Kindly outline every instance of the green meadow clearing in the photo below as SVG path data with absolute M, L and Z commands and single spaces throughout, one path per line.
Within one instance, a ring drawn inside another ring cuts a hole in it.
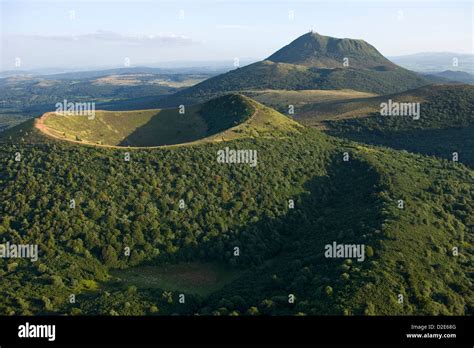
M 185 293 L 195 294 L 205 296 L 214 292 L 220 289 L 239 277 L 242 272 L 224 264 L 214 263 L 185 262 L 177 264 L 167 264 L 156 266 L 139 266 L 121 270 L 112 270 L 110 273 L 112 277 L 108 284 L 117 287 L 122 287 L 135 286 L 139 289 L 161 289 L 171 291 L 181 291 Z

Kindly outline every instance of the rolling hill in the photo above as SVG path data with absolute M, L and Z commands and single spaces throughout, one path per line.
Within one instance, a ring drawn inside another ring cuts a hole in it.
M 217 76 L 204 81 L 196 85 L 167 97 L 160 101 L 163 105 L 169 106 L 198 103 L 225 92 L 266 89 L 301 90 L 314 90 L 351 89 L 359 91 L 380 94 L 385 94 L 399 92 L 429 84 L 430 82 L 415 73 L 395 65 L 378 52 L 374 47 L 362 40 L 341 39 L 324 36 L 312 32 L 303 35 L 291 43 L 264 60 Z M 344 64 L 346 57 L 348 65 Z
M 336 103 L 340 101 L 355 100 L 377 96 L 376 94 L 351 90 L 347 89 L 341 90 L 280 90 L 271 89 L 267 90 L 248 90 L 241 93 L 265 105 L 275 109 L 282 113 L 291 116 L 300 122 L 306 116 L 311 117 L 310 111 L 313 105 L 317 105 L 325 103 Z M 290 113 L 289 105 L 293 105 L 293 114 Z
M 311 105 L 311 109 L 305 111 L 308 118 L 301 118 L 302 123 L 315 126 L 322 125 L 332 135 L 371 144 L 384 146 L 452 159 L 453 153 L 457 152 L 461 163 L 474 167 L 474 85 L 433 85 L 397 94 L 352 100 L 331 102 Z M 403 116 L 381 116 L 381 104 L 389 101 L 404 103 L 420 103 L 420 112 L 419 119 L 415 120 L 411 117 Z
M 446 70 L 446 71 L 431 73 L 430 72 L 430 76 L 432 76 L 443 79 L 448 82 L 456 82 L 463 83 L 474 84 L 474 74 L 461 71 Z
M 23 138 L 23 141 L 31 140 L 35 142 L 42 142 L 40 134 L 47 135 L 52 138 L 90 145 L 122 147 L 145 147 L 205 142 L 211 142 L 249 137 L 283 137 L 299 130 L 303 127 L 289 118 L 245 96 L 234 94 L 229 94 L 211 100 L 202 104 L 187 107 L 182 115 L 179 108 L 126 111 L 96 111 L 94 117 L 48 113 L 33 122 L 29 121 L 12 128 L 0 134 L 0 139 L 11 142 Z
M 469 116 L 464 112 L 460 115 L 454 114 L 457 109 L 469 101 L 474 86 L 458 84 L 454 85 L 450 84 L 437 84 L 422 87 L 404 92 L 385 95 L 378 95 L 348 92 L 339 97 L 329 98 L 314 98 L 312 101 L 309 97 L 307 102 L 301 104 L 295 108 L 294 118 L 300 122 L 308 126 L 322 126 L 324 121 L 354 118 L 367 116 L 371 114 L 380 112 L 380 104 L 386 102 L 390 99 L 396 102 L 413 102 L 428 103 L 441 97 L 445 102 L 448 98 L 453 98 L 451 104 L 454 108 L 452 113 L 455 118 L 469 119 Z M 283 98 L 276 98 L 272 101 L 277 109 L 289 103 L 294 103 L 296 98 L 284 100 Z M 426 125 L 429 123 L 434 126 L 432 117 L 420 117 L 421 122 Z M 446 113 L 443 117 L 445 122 L 449 122 L 450 117 Z M 420 108 L 420 113 L 424 112 L 423 108 Z M 260 98 L 257 94 L 254 98 L 258 99 Z M 295 105 L 299 105 L 296 101 Z

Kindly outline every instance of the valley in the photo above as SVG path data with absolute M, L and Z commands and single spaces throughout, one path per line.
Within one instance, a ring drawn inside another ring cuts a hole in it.
M 163 96 L 202 81 L 215 74 L 202 69 L 190 69 L 182 71 L 159 69 L 135 68 L 123 68 L 91 72 L 66 73 L 49 75 L 21 74 L 0 78 L 0 130 L 5 129 L 46 112 L 56 111 L 55 104 L 59 101 L 68 100 L 72 102 L 94 102 L 98 109 L 113 110 L 125 110 L 143 108 L 156 108 L 156 100 Z

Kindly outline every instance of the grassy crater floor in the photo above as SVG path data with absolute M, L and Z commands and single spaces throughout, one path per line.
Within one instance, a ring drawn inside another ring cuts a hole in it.
M 217 263 L 184 262 L 177 264 L 167 264 L 156 266 L 138 266 L 122 270 L 113 270 L 110 272 L 112 279 L 105 285 L 113 287 L 122 287 L 135 286 L 139 289 L 152 289 L 156 288 L 171 291 L 180 291 L 185 293 L 194 294 L 205 296 L 218 290 L 238 278 L 242 272 L 233 268 L 228 265 Z
M 296 122 L 278 112 L 242 95 L 229 94 L 198 105 L 182 108 L 123 111 L 96 111 L 93 117 L 74 115 L 66 115 L 50 112 L 35 121 L 35 128 L 51 138 L 73 142 L 81 144 L 111 147 L 155 147 L 159 146 L 193 144 L 248 138 L 262 137 L 279 138 L 286 137 L 293 133 L 298 133 L 302 127 Z
M 48 134 L 62 139 L 94 144 L 116 146 L 156 146 L 188 142 L 207 136 L 207 127 L 205 122 L 199 114 L 196 107 L 189 107 L 185 114 L 180 114 L 178 109 L 161 109 L 129 111 L 97 111 L 94 118 L 89 118 L 84 116 L 62 115 L 51 113 L 44 116 L 44 125 Z

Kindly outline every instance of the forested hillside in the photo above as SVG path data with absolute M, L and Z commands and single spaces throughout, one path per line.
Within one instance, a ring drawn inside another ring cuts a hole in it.
M 344 119 L 328 120 L 324 122 L 330 134 L 366 143 L 379 145 L 451 159 L 456 152 L 461 163 L 474 167 L 474 87 L 469 85 L 448 86 L 443 85 L 422 88 L 397 95 L 372 98 L 359 102 L 343 102 L 333 107 L 333 115 L 344 115 Z M 419 119 L 407 116 L 381 116 L 380 111 L 380 103 L 390 100 L 408 103 L 415 102 L 420 103 L 420 112 Z M 351 113 L 358 116 L 351 118 Z
M 1 207 L 0 241 L 39 243 L 40 260 L 11 259 L 1 264 L 1 291 L 5 294 L 0 310 L 3 314 L 195 314 L 230 315 L 287 314 L 473 314 L 473 294 L 469 271 L 472 261 L 473 172 L 462 165 L 436 159 L 341 141 L 310 129 L 300 131 L 298 136 L 278 139 L 252 138 L 228 142 L 170 149 L 133 150 L 129 161 L 124 161 L 124 150 L 86 147 L 60 142 L 29 147 L 27 137 L 22 145 L 1 145 Z M 205 295 L 163 286 L 146 286 L 147 282 L 122 284 L 115 271 L 148 265 L 159 269 L 170 263 L 178 264 L 215 262 L 232 275 L 222 288 Z M 324 245 L 333 242 L 366 244 L 366 261 L 324 258 Z M 224 147 L 258 150 L 258 166 L 227 165 L 216 162 L 216 152 Z M 186 294 L 186 303 L 179 302 L 180 293 Z M 76 294 L 76 303 L 70 303 L 70 294 Z M 402 304 L 397 303 L 399 293 L 405 297 Z M 459 255 L 453 256 L 453 247 L 459 248 Z M 294 295 L 295 303 L 288 303 L 289 295 Z M 397 207 L 401 198 L 404 208 Z

